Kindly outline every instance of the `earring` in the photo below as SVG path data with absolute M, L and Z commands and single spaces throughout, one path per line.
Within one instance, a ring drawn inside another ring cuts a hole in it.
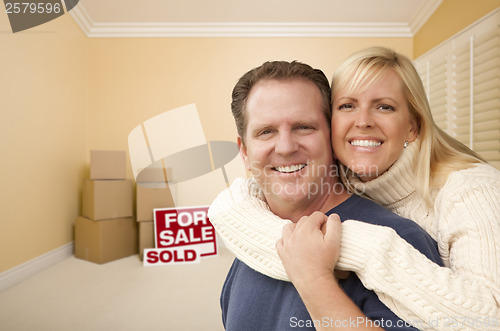
M 405 149 L 409 144 L 409 142 L 407 141 L 405 141 L 404 146 Z

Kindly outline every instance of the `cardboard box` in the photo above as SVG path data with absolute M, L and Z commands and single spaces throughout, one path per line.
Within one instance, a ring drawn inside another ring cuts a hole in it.
M 144 249 L 153 248 L 155 248 L 154 235 L 154 222 L 152 221 L 141 221 L 143 222 L 138 222 L 139 228 L 139 239 L 138 243 L 139 249 L 139 255 L 142 262 L 143 258 Z
M 170 208 L 175 206 L 170 190 L 168 186 L 164 184 L 160 188 L 160 184 L 156 185 L 153 183 L 148 184 L 142 183 L 138 183 L 136 190 L 136 204 L 137 220 L 138 222 L 149 221 L 153 221 L 153 210 L 156 208 Z
M 83 187 L 83 192 L 82 215 L 93 220 L 99 220 L 117 218 L 133 217 L 133 205 L 132 180 L 85 180 Z
M 137 253 L 137 223 L 134 218 L 124 218 L 96 221 L 83 217 L 78 217 L 75 222 L 75 257 L 100 264 L 108 262 L 133 255 Z
M 117 150 L 119 151 L 111 151 L 91 150 L 90 153 L 90 179 L 96 180 L 107 179 L 126 179 L 126 155 L 125 151 Z

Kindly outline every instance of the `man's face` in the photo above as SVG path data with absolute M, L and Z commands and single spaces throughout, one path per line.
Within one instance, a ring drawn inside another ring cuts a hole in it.
M 324 114 L 321 93 L 314 83 L 301 79 L 275 80 L 267 79 L 257 83 L 251 90 L 246 103 L 246 112 L 247 126 L 244 145 L 240 141 L 240 152 L 243 157 L 246 167 L 250 170 L 262 188 L 267 201 L 273 212 L 276 207 L 283 210 L 288 205 L 292 204 L 296 207 L 301 204 L 310 205 L 317 201 L 329 193 L 325 185 L 331 182 L 330 174 L 333 161 L 330 139 L 330 130 Z

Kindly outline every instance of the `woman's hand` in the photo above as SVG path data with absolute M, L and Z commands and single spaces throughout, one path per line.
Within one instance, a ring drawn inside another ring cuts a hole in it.
M 332 214 L 328 217 L 320 212 L 316 212 L 309 216 L 304 216 L 297 223 L 284 225 L 282 237 L 276 244 L 277 251 L 282 261 L 286 271 L 290 279 L 294 284 L 299 285 L 302 283 L 312 282 L 318 279 L 318 277 L 328 277 L 333 278 L 334 270 L 340 254 L 340 243 L 342 226 L 338 214 Z

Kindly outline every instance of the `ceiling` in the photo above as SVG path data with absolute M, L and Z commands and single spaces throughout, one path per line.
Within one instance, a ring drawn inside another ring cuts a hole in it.
M 254 0 L 250 1 L 236 0 L 97 0 L 80 0 L 77 6 L 70 11 L 71 15 L 89 37 L 123 37 L 192 36 L 381 36 L 394 37 L 401 36 L 412 37 L 437 8 L 443 0 L 307 0 Z

